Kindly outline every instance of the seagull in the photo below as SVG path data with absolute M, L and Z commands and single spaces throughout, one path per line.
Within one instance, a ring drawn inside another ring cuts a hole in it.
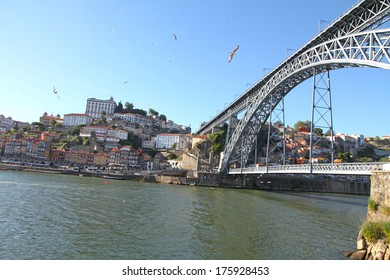
M 230 63 L 237 50 L 239 49 L 239 45 L 237 45 L 237 46 L 234 50 L 230 52 L 230 54 L 229 58 L 228 63 Z
M 60 98 L 57 91 L 55 87 L 53 85 L 53 92 L 58 98 L 59 100 Z
M 173 34 L 174 40 L 177 41 L 177 37 L 176 34 Z

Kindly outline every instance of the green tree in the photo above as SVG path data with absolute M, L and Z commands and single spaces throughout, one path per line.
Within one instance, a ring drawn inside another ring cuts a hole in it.
M 138 136 L 132 132 L 129 132 L 128 135 L 127 140 L 121 140 L 120 139 L 119 144 L 123 146 L 128 145 L 136 149 L 138 149 L 140 146 L 140 140 Z
M 125 105 L 125 110 L 123 110 L 127 113 L 132 113 L 133 109 L 134 109 L 134 105 L 132 103 L 126 102 Z
M 320 128 L 314 128 L 314 132 L 319 136 L 323 136 L 323 130 Z M 310 130 L 310 127 L 309 128 Z
M 147 112 L 145 110 L 139 109 L 133 109 L 131 112 L 131 113 L 136 114 L 142 115 L 143 116 L 147 116 Z
M 211 140 L 211 152 L 214 154 L 218 154 L 222 152 L 224 150 L 226 138 L 227 129 L 227 125 L 224 125 L 222 129 L 220 131 L 213 133 L 209 135 L 209 139 Z
M 167 121 L 167 117 L 163 114 L 162 113 L 159 117 L 159 119 L 166 122 Z
M 123 113 L 124 111 L 123 105 L 121 101 L 119 101 L 114 110 L 115 113 Z
M 149 110 L 149 115 L 158 117 L 159 115 L 159 113 L 155 110 L 151 108 Z

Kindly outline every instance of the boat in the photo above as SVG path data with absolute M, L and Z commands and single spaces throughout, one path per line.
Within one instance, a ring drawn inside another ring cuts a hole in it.
M 122 175 L 104 175 L 103 178 L 108 179 L 121 180 L 125 180 L 125 177 Z

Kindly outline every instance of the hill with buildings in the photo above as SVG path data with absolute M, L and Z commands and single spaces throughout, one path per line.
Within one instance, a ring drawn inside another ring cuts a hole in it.
M 192 135 L 189 127 L 177 124 L 152 109 L 148 111 L 137 109 L 130 103 L 115 102 L 112 98 L 105 100 L 91 98 L 87 100 L 85 113 L 70 113 L 63 116 L 43 114 L 39 120 L 28 123 L 19 122 L 0 114 L 0 155 L 3 161 L 26 164 L 41 164 L 53 167 L 66 166 L 79 169 L 91 169 L 103 172 L 136 172 L 143 170 L 185 169 L 195 173 L 197 171 L 212 171 L 219 167 L 219 156 L 223 149 L 226 137 L 227 126 L 223 127 L 218 131 L 207 136 Z M 313 134 L 316 143 L 310 152 L 310 130 L 305 122 L 298 121 L 294 128 L 277 123 L 273 124 L 270 130 L 272 135 L 267 149 L 268 127 L 259 133 L 256 162 L 260 164 L 267 162 L 274 164 L 294 164 L 307 163 L 311 151 L 313 159 L 319 162 L 329 162 L 333 160 L 346 161 L 369 161 L 388 160 L 390 153 L 390 137 L 365 138 L 361 135 L 335 134 L 332 139 L 329 134 L 316 130 Z M 334 149 L 330 148 L 331 141 Z

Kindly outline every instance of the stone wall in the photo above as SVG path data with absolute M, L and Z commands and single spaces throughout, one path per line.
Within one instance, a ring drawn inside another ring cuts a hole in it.
M 255 175 L 246 175 L 242 174 L 236 175 L 220 176 L 219 174 L 203 173 L 198 173 L 197 184 L 198 185 L 217 187 L 229 187 L 265 190 L 303 191 L 312 192 L 340 193 L 345 194 L 370 195 L 370 182 L 361 180 L 362 181 L 338 180 L 326 177 L 319 178 L 318 176 L 311 177 L 306 175 L 298 175 L 292 176 L 280 174 L 270 175 L 271 174 Z
M 372 173 L 371 180 L 371 191 L 367 211 L 367 217 L 365 222 L 363 223 L 362 228 L 359 232 L 357 240 L 357 249 L 358 250 L 347 256 L 352 259 L 367 260 L 390 260 L 390 236 L 384 233 L 384 224 L 390 224 L 390 171 L 376 171 Z M 371 241 L 369 237 L 365 238 L 363 227 L 368 224 L 372 225 L 372 229 L 379 234 L 379 239 Z

